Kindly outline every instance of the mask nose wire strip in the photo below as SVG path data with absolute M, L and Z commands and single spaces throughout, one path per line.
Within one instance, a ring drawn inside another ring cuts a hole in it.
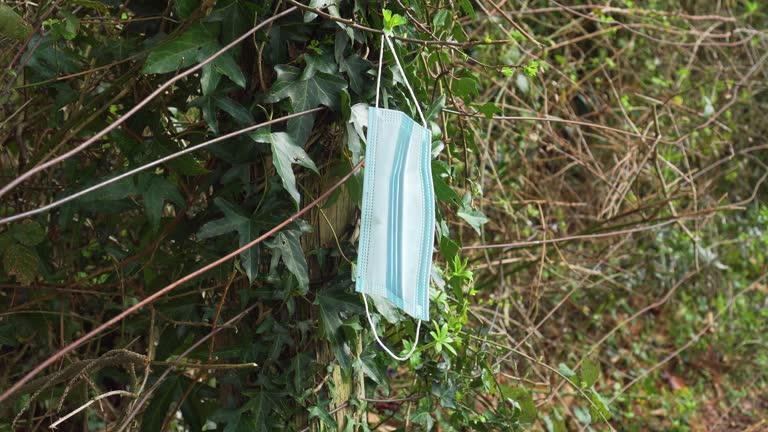
M 408 360 L 416 350 L 418 343 L 420 334 L 421 320 L 417 320 L 417 323 L 415 339 L 409 352 L 404 357 L 400 357 L 393 353 L 382 341 L 377 333 L 376 328 L 372 320 L 369 310 L 368 302 L 364 293 L 362 293 L 366 314 L 369 323 L 375 339 L 382 349 L 395 360 L 402 361 Z

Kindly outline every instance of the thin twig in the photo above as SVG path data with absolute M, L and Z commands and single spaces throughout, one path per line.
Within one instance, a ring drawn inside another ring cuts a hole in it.
M 297 7 L 292 7 L 263 21 L 233 41 L 222 48 L 205 60 L 166 81 L 154 91 L 122 116 L 84 142 L 73 149 L 49 161 L 39 165 L 31 169 L 9 183 L 0 190 L 0 197 L 5 195 L 19 184 L 34 175 L 50 167 L 58 164 L 80 152 L 97 142 L 103 136 L 115 129 L 130 118 L 157 96 L 161 94 L 169 87 L 178 81 L 194 73 L 213 61 L 218 57 L 268 24 L 289 14 L 297 10 Z
M 10 397 L 25 384 L 45 369 L 53 364 L 111 326 L 119 322 L 128 316 L 148 305 L 177 287 L 236 257 L 241 253 L 260 243 L 273 235 L 327 198 L 334 191 L 343 184 L 356 172 L 362 167 L 365 160 L 361 160 L 355 167 L 334 185 L 316 199 L 302 209 L 279 224 L 261 236 L 219 259 L 183 277 L 161 289 L 112 318 L 60 350 L 26 374 L 12 386 L 0 395 L 0 403 Z

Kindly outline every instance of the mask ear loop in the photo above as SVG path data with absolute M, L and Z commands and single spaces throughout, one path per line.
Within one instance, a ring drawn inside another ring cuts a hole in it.
M 393 54 L 397 66 L 403 77 L 405 85 L 408 90 L 413 102 L 425 128 L 428 128 L 428 124 L 424 116 L 419 103 L 411 86 L 407 78 L 407 76 L 398 58 L 394 47 L 389 37 L 385 32 L 383 39 L 389 47 Z M 382 72 L 383 59 L 384 43 L 380 43 L 380 48 L 378 70 L 376 88 L 375 107 L 379 108 L 380 92 L 380 88 Z
M 386 346 L 377 333 L 376 328 L 371 317 L 367 300 L 365 293 L 362 294 L 367 318 L 376 341 L 384 351 L 394 359 L 400 361 L 405 361 L 409 359 L 415 351 L 418 344 L 420 333 L 420 329 L 422 321 L 418 319 L 416 330 L 415 340 L 410 350 L 404 357 L 400 357 L 395 354 Z
M 428 125 L 426 120 L 423 114 L 418 101 L 413 90 L 408 81 L 407 76 L 398 58 L 394 47 L 390 39 L 386 33 L 382 36 L 387 43 L 392 52 L 397 66 L 403 76 L 404 81 L 407 88 L 416 108 L 419 115 L 422 121 L 424 127 L 428 129 Z M 381 70 L 381 60 L 378 68 Z M 379 77 L 380 80 L 380 74 Z
M 381 348 L 394 359 L 400 361 L 405 361 L 409 359 L 416 350 L 419 340 L 422 321 L 419 319 L 417 323 L 415 339 L 410 351 L 403 357 L 398 356 L 386 346 L 377 333 L 376 328 L 370 313 L 366 295 L 361 292 L 365 308 L 366 316 L 375 339 Z M 392 50 L 393 56 L 400 71 L 404 78 L 405 84 L 414 103 L 425 128 L 428 127 L 418 101 L 413 90 L 408 82 L 407 77 L 400 63 L 393 46 L 388 36 L 384 34 L 383 38 Z M 376 88 L 375 107 L 379 108 L 380 92 L 380 87 L 382 72 L 384 44 L 382 40 L 380 46 L 379 61 Z

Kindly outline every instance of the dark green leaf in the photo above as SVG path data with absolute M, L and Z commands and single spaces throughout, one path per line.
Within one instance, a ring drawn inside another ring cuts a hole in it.
M 174 0 L 174 8 L 176 12 L 180 18 L 185 19 L 189 17 L 199 5 L 199 0 Z
M 276 102 L 285 98 L 289 98 L 295 111 L 301 111 L 323 105 L 335 110 L 339 110 L 339 94 L 348 87 L 346 81 L 336 76 L 320 72 L 316 73 L 310 79 L 296 79 L 295 68 L 290 68 L 294 70 L 278 75 L 278 79 L 267 98 L 267 102 Z M 281 68 L 288 69 L 289 67 L 284 66 Z M 281 69 L 280 65 L 276 69 Z
M 310 79 L 314 76 L 316 72 L 321 72 L 332 75 L 337 73 L 338 67 L 334 60 L 333 56 L 329 53 L 313 54 L 308 53 L 304 55 L 306 66 L 299 78 L 301 80 L 305 80 Z
M 244 107 L 241 104 L 226 96 L 211 96 L 215 102 L 216 105 L 230 115 L 235 121 L 244 126 L 251 126 L 255 124 L 255 121 L 251 113 Z
M 3 252 L 3 261 L 5 272 L 9 275 L 15 276 L 17 281 L 22 285 L 28 285 L 33 282 L 38 272 L 39 258 L 35 251 L 21 244 L 13 244 Z
M 42 242 L 45 237 L 45 231 L 41 225 L 37 222 L 32 220 L 24 220 L 23 222 L 12 225 L 9 231 L 12 237 L 17 241 L 28 246 L 34 246 Z
M 301 246 L 300 237 L 303 231 L 292 229 L 279 232 L 274 238 L 264 244 L 271 249 L 273 254 L 272 261 L 272 271 L 276 267 L 278 260 L 282 261 L 288 269 L 296 278 L 303 291 L 307 290 L 309 285 L 308 266 Z
M 211 221 L 202 226 L 196 235 L 199 240 L 201 240 L 222 235 L 234 231 L 238 232 L 239 246 L 241 247 L 249 243 L 258 237 L 261 227 L 257 222 L 249 218 L 240 208 L 223 198 L 218 197 L 214 200 L 214 204 L 224 213 L 225 217 Z M 240 253 L 240 262 L 248 277 L 252 283 L 257 275 L 259 259 L 259 247 L 257 245 Z
M 155 432 L 161 430 L 165 419 L 168 413 L 171 404 L 176 398 L 176 394 L 179 389 L 178 377 L 172 376 L 159 386 L 154 394 L 142 416 L 141 427 L 141 432 Z
M 442 236 L 440 239 L 440 250 L 445 256 L 448 261 L 453 260 L 456 256 L 460 250 L 460 246 L 454 241 L 448 237 Z
M 352 90 L 359 95 L 363 94 L 365 87 L 365 83 L 367 75 L 366 72 L 371 68 L 371 63 L 356 55 L 351 55 L 345 59 L 339 66 L 341 71 L 347 74 L 350 84 Z
M 139 189 L 141 192 L 146 211 L 146 215 L 153 230 L 155 233 L 159 228 L 164 208 L 166 201 L 171 201 L 181 208 L 184 206 L 184 200 L 176 187 L 165 178 L 159 175 L 145 173 L 139 176 Z
M 327 426 L 333 430 L 337 430 L 337 425 L 329 413 L 328 409 L 326 407 L 314 406 L 308 409 L 310 419 L 319 418 Z
M 63 20 L 53 19 L 49 19 L 43 22 L 44 26 L 50 27 L 51 35 L 54 40 L 64 39 L 67 40 L 71 40 L 75 38 L 79 29 L 79 20 L 75 15 L 66 11 L 62 11 Z
M 360 356 L 355 359 L 353 366 L 356 371 L 361 371 L 380 386 L 388 387 L 388 378 L 386 374 L 386 371 L 378 367 L 375 362 L 373 354 L 365 354 L 367 355 Z
M 300 79 L 298 69 L 288 66 L 277 66 L 278 79 L 267 96 L 266 101 L 272 103 L 288 98 L 291 102 L 292 107 L 295 112 L 311 109 L 323 105 L 338 111 L 340 107 L 340 96 L 343 90 L 347 90 L 347 82 L 343 79 L 334 75 L 318 72 L 308 79 Z M 288 121 L 288 128 L 296 144 L 302 148 L 311 132 L 314 121 L 314 115 L 306 115 Z
M 320 327 L 322 335 L 328 339 L 330 343 L 335 356 L 343 370 L 348 370 L 351 366 L 351 356 L 347 342 L 340 332 L 342 321 L 340 315 L 341 313 L 350 314 L 361 314 L 364 312 L 357 297 L 347 293 L 343 287 L 338 286 L 323 288 L 318 290 L 314 304 L 318 306 L 319 314 Z
M 235 60 L 231 51 L 227 51 L 215 59 L 212 64 L 216 71 L 226 76 L 234 83 L 244 89 L 246 85 L 246 80 L 239 65 Z
M 302 148 L 295 144 L 291 136 L 284 132 L 276 132 L 269 135 L 268 140 L 264 140 L 265 136 L 253 136 L 254 139 L 261 142 L 268 142 L 271 146 L 273 157 L 272 161 L 282 181 L 283 186 L 290 194 L 297 206 L 300 204 L 300 195 L 296 187 L 295 176 L 293 172 L 292 164 L 298 164 L 310 169 L 319 174 L 317 167 L 307 154 Z
M 145 74 L 156 74 L 172 72 L 188 67 L 197 63 L 205 58 L 200 58 L 200 52 L 207 52 L 219 45 L 216 39 L 202 24 L 198 24 L 191 27 L 177 38 L 162 44 L 153 50 L 148 57 L 142 70 Z
M 215 68 L 212 63 L 204 65 L 202 69 L 202 74 L 200 82 L 203 95 L 206 96 L 210 95 L 215 92 L 216 89 L 221 80 L 222 75 L 220 71 Z
M 221 22 L 221 34 L 223 43 L 228 43 L 240 36 L 247 30 L 249 24 L 253 18 L 253 14 L 248 12 L 243 6 L 242 0 L 219 0 L 216 4 L 215 9 L 207 16 L 202 20 L 205 22 Z
M 258 245 L 255 245 L 240 253 L 240 262 L 245 271 L 248 278 L 251 283 L 254 281 L 258 273 L 258 266 L 260 255 L 260 249 Z M 258 225 L 255 222 L 251 221 L 250 222 L 243 224 L 238 227 L 239 239 L 239 247 L 242 247 L 251 242 L 258 237 L 260 230 Z

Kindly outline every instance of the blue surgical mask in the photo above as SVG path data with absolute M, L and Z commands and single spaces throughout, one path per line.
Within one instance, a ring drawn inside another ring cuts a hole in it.
M 384 298 L 411 316 L 420 320 L 429 319 L 429 286 L 433 247 L 435 214 L 431 167 L 431 133 L 395 53 L 395 58 L 424 125 L 418 124 L 403 112 L 378 107 L 382 57 L 379 62 L 379 79 L 377 86 L 376 107 L 369 108 L 360 241 L 357 268 L 356 291 L 363 293 L 364 301 L 366 294 Z M 401 360 L 385 347 L 376 334 L 376 339 L 389 354 Z M 389 37 L 385 36 L 383 40 L 395 52 Z

